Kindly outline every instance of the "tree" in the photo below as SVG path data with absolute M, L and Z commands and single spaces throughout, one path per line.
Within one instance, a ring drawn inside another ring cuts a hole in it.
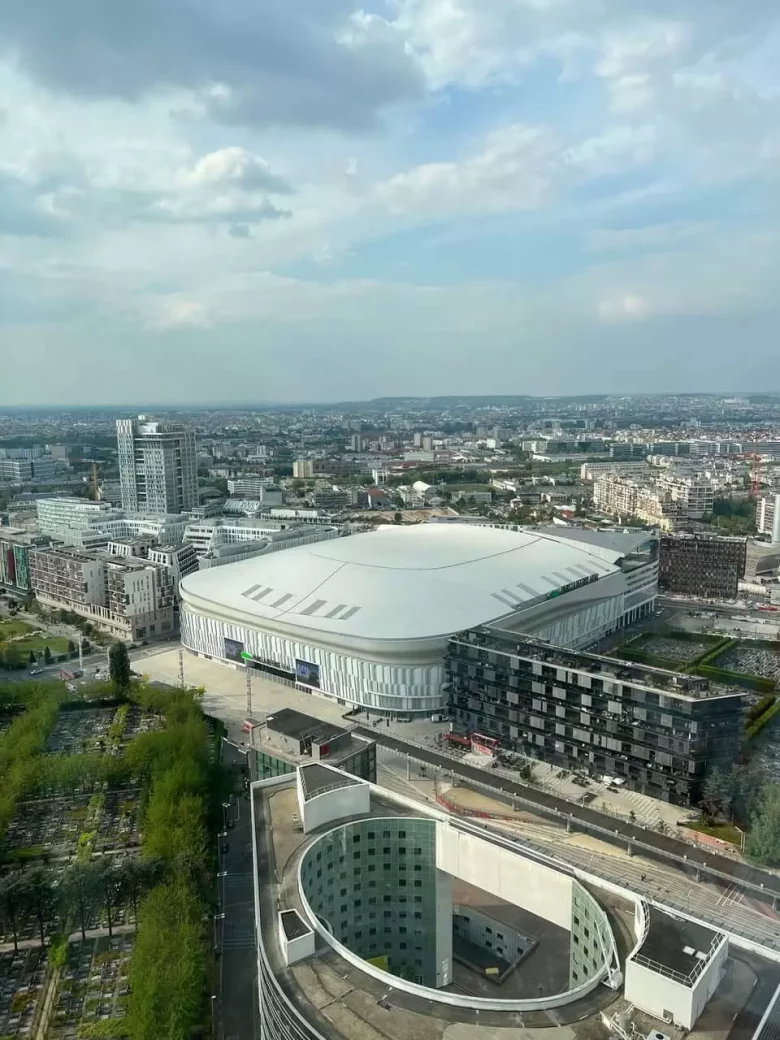
M 140 859 L 131 858 L 121 861 L 119 868 L 122 875 L 122 885 L 124 893 L 131 903 L 136 921 L 138 917 L 138 905 L 141 898 L 151 887 L 160 881 L 164 873 L 164 866 L 159 859 Z
M 23 908 L 27 911 L 28 916 L 34 918 L 37 923 L 42 947 L 45 946 L 45 936 L 47 930 L 56 916 L 57 902 L 56 891 L 54 887 L 50 873 L 43 867 L 35 867 L 23 874 L 20 882 Z
M 124 878 L 119 864 L 115 863 L 110 857 L 103 857 L 99 863 L 97 875 L 97 886 L 106 910 L 109 938 L 113 933 L 113 911 L 122 901 L 125 895 L 124 884 Z
M 114 643 L 109 650 L 109 670 L 110 678 L 118 692 L 124 691 L 129 687 L 131 679 L 131 667 L 127 647 L 122 643 Z
M 70 865 L 63 874 L 60 889 L 61 909 L 64 918 L 75 917 L 81 930 L 82 940 L 86 941 L 86 930 L 91 910 L 102 894 L 99 865 L 94 862 L 75 862 Z
M 20 871 L 13 871 L 0 878 L 0 918 L 3 923 L 4 931 L 10 931 L 13 938 L 14 952 L 18 954 L 18 934 L 20 918 L 22 914 L 22 905 L 20 880 L 22 876 Z
M 402 513 L 399 511 L 395 511 L 393 519 L 393 523 L 397 525 L 402 523 Z
M 52 654 L 49 646 L 47 644 L 44 650 L 44 661 L 48 666 L 52 661 Z
M 703 787 L 702 806 L 709 817 L 713 819 L 720 817 L 728 819 L 731 813 L 735 790 L 734 775 L 715 766 L 709 771 Z
M 751 828 L 746 843 L 746 850 L 749 856 L 763 865 L 774 867 L 780 866 L 780 784 L 768 784 L 763 789 L 758 808 L 753 817 Z
M 72 639 L 68 641 L 68 649 L 69 653 L 75 653 L 77 649 L 75 642 Z
M 37 658 L 34 650 L 30 650 L 29 659 L 29 665 L 34 666 L 37 662 Z

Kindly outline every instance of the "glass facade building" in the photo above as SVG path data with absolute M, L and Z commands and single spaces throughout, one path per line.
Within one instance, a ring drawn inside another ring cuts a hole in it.
M 335 939 L 357 955 L 409 981 L 432 987 L 437 986 L 437 885 L 446 883 L 436 870 L 436 834 L 434 821 L 416 818 L 371 818 L 338 828 L 317 840 L 306 852 L 301 867 L 301 880 L 304 894 L 312 910 Z
M 713 767 L 729 768 L 740 753 L 745 695 L 738 691 L 716 688 L 704 679 L 555 647 L 500 630 L 478 628 L 460 634 L 449 640 L 447 659 L 449 709 L 459 728 L 497 738 L 502 747 L 558 766 L 596 776 L 607 775 L 621 779 L 627 787 L 675 804 L 690 805 L 698 800 L 705 773 Z

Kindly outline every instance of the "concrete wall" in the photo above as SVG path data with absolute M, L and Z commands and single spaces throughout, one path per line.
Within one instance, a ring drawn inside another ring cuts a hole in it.
M 483 839 L 439 823 L 437 827 L 437 868 L 499 898 L 524 909 L 569 931 L 571 927 L 573 879 L 554 870 L 511 851 L 487 845 Z
M 334 789 L 305 800 L 299 773 L 298 780 L 298 801 L 304 833 L 308 833 L 328 824 L 351 816 L 366 815 L 370 812 L 370 788 L 367 784 L 359 783 Z M 334 770 L 334 783 L 342 774 Z
M 725 938 L 705 969 L 692 986 L 687 986 L 629 958 L 625 967 L 625 999 L 655 1017 L 674 1024 L 678 1028 L 691 1030 L 714 993 L 723 975 L 728 954 L 728 943 Z
M 453 973 L 453 956 L 452 952 L 453 940 L 452 915 L 452 877 L 436 869 L 436 965 L 436 987 L 440 988 L 451 984 Z
M 303 935 L 293 939 L 287 939 L 282 922 L 282 913 L 278 914 L 278 934 L 280 949 L 286 965 L 291 965 L 315 954 L 315 933 L 311 929 Z
M 453 920 L 456 934 L 478 946 L 500 956 L 512 965 L 530 948 L 534 945 L 534 940 L 520 933 L 511 927 L 467 905 L 454 905 L 453 910 Z

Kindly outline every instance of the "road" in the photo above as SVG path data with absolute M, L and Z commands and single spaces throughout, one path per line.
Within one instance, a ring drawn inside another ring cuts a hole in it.
M 517 841 L 534 853 L 553 858 L 566 867 L 581 870 L 633 891 L 653 903 L 690 913 L 713 926 L 741 934 L 759 943 L 777 949 L 780 930 L 780 916 L 767 905 L 746 895 L 736 884 L 717 880 L 697 881 L 695 868 L 685 864 L 650 858 L 638 853 L 628 856 L 626 845 L 613 845 L 580 831 L 567 832 L 561 825 L 533 815 L 529 811 L 509 812 L 504 819 L 488 821 L 471 816 L 468 822 Z M 395 756 L 386 749 L 380 749 L 378 757 L 378 783 L 407 797 L 430 801 L 434 795 L 430 769 L 423 774 L 403 756 Z M 474 790 L 467 784 L 449 789 L 445 780 L 439 786 L 446 797 L 462 805 L 474 801 L 463 794 Z M 481 810 L 502 811 L 499 792 L 491 795 L 478 794 L 476 800 Z
M 632 845 L 643 854 L 680 862 L 711 877 L 719 877 L 758 896 L 767 898 L 780 897 L 780 877 L 709 850 L 704 851 L 668 836 L 648 830 L 614 817 L 609 817 L 583 806 L 578 806 L 548 793 L 505 778 L 497 779 L 487 770 L 471 766 L 424 746 L 409 743 L 373 728 L 358 728 L 359 733 L 402 755 L 407 755 L 480 788 L 487 787 L 492 789 L 494 797 L 511 804 L 512 798 L 530 805 L 533 810 L 561 823 L 570 820 L 575 829 L 582 829 L 614 844 Z
M 219 840 L 218 853 L 219 857 L 218 888 L 219 909 L 214 921 L 214 937 L 218 958 L 218 983 L 216 997 L 215 1036 L 219 1040 L 256 1040 L 258 1017 L 256 998 L 257 988 L 254 917 L 254 898 L 251 818 L 248 798 L 243 790 L 231 798 L 224 817 L 227 828 Z M 246 754 L 227 741 L 223 741 L 223 764 L 227 770 L 236 773 L 246 766 Z

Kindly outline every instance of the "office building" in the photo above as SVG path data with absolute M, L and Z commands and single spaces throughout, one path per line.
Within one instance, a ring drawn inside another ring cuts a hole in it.
M 314 476 L 314 464 L 313 460 L 299 459 L 293 462 L 293 477 L 296 479 L 312 479 Z
M 148 421 L 142 415 L 137 420 L 127 419 L 117 420 L 118 456 L 123 507 L 127 512 L 168 515 L 186 512 L 198 505 L 198 491 L 195 434 L 191 428 L 179 423 Z
M 36 503 L 38 525 L 41 532 L 68 544 L 79 544 L 81 532 L 92 530 L 103 530 L 103 525 L 109 521 L 121 519 L 124 513 L 105 502 L 94 502 L 84 498 L 65 496 L 39 499 Z
M 314 526 L 304 526 L 298 523 L 286 523 L 280 520 L 262 519 L 257 520 L 219 517 L 213 519 L 189 522 L 183 533 L 183 542 L 193 547 L 199 559 L 221 546 L 249 543 L 269 543 L 286 548 L 337 537 L 339 532 L 336 528 L 324 525 Z
M 738 592 L 738 584 L 745 574 L 747 558 L 747 540 L 743 538 L 734 538 L 705 535 L 663 535 L 660 540 L 659 573 L 659 584 L 662 590 L 676 594 L 719 599 L 736 599 Z
M 334 487 L 315 491 L 312 497 L 312 502 L 316 509 L 328 512 L 337 512 L 351 507 L 352 503 L 352 497 L 349 491 Z
M 472 1040 L 490 1040 L 524 1031 L 516 1025 L 537 1022 L 580 1035 L 606 1034 L 603 1018 L 623 984 L 622 959 L 626 958 L 625 1001 L 680 1028 L 691 1029 L 724 978 L 730 937 L 716 929 L 666 913 L 623 886 L 602 884 L 591 874 L 586 881 L 552 857 L 537 855 L 519 841 L 509 842 L 473 823 L 313 761 L 288 776 L 271 776 L 252 785 L 250 803 L 253 839 L 255 931 L 263 1040 L 362 1040 L 393 1036 L 405 1040 L 467 1036 Z M 616 921 L 630 921 L 629 955 L 621 952 L 616 935 Z
M 332 724 L 294 710 L 285 708 L 267 715 L 264 722 L 251 729 L 251 751 L 253 755 L 252 778 L 259 779 L 294 773 L 299 766 L 314 762 L 321 762 L 370 782 L 376 783 L 376 743 L 346 728 Z
M 503 748 L 594 777 L 606 776 L 650 796 L 685 806 L 697 803 L 707 771 L 714 767 L 728 770 L 740 755 L 746 694 L 692 675 L 680 674 L 550 645 L 505 630 L 482 627 L 456 635 L 448 642 L 447 673 L 449 710 L 459 728 L 498 740 Z
M 170 636 L 173 632 L 174 578 L 169 572 L 142 559 L 115 557 L 103 552 L 88 552 L 70 547 L 53 547 L 30 551 L 30 562 L 32 590 L 41 605 L 49 608 L 71 611 L 91 621 L 99 628 L 119 639 L 132 641 Z
M 0 458 L 0 483 L 11 484 L 17 484 L 28 483 L 32 481 L 32 462 L 27 459 Z
M 259 661 L 277 661 L 288 679 L 304 689 L 382 714 L 428 714 L 442 709 L 446 639 L 466 625 L 498 622 L 568 645 L 586 645 L 650 612 L 657 590 L 657 540 L 643 531 L 603 536 L 598 532 L 513 531 L 461 524 L 421 524 L 408 527 L 386 526 L 380 530 L 262 555 L 236 566 L 200 571 L 182 580 L 182 643 L 195 653 L 236 662 L 245 651 Z
M 105 502 L 93 502 L 82 498 L 62 497 L 37 499 L 36 508 L 40 532 L 68 545 L 89 549 L 105 547 L 109 542 L 149 537 L 154 543 L 176 544 L 181 542 L 190 517 L 185 515 L 163 516 L 128 515 Z

